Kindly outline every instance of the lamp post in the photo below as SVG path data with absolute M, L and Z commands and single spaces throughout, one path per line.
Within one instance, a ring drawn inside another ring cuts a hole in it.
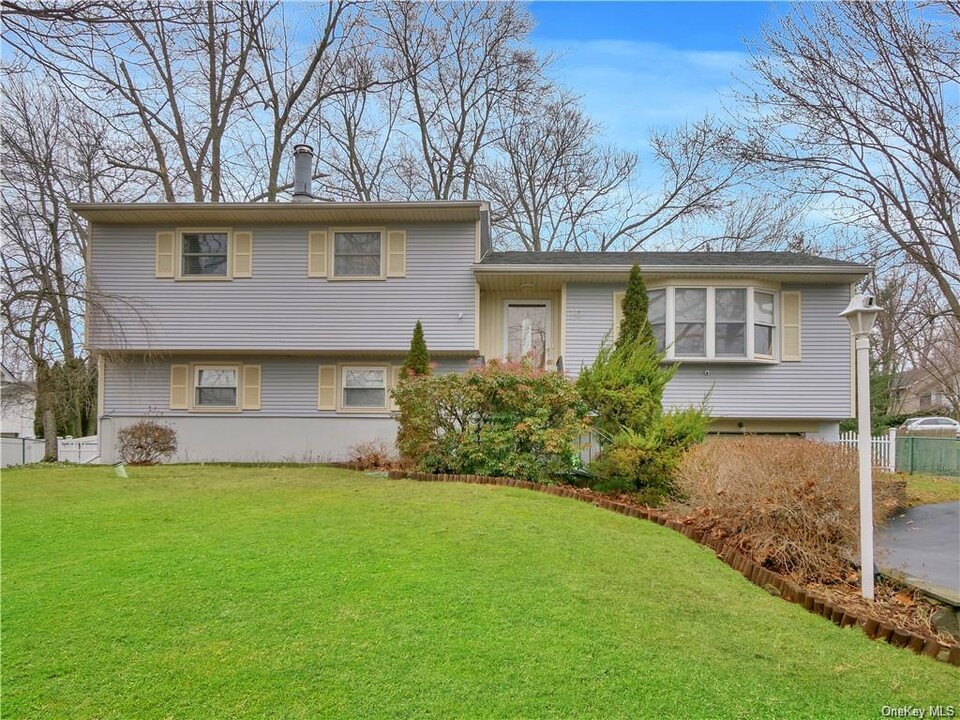
M 840 315 L 848 320 L 855 340 L 856 358 L 859 471 L 861 587 L 863 598 L 874 600 L 873 504 L 872 493 L 872 466 L 871 449 L 869 364 L 870 334 L 881 308 L 875 305 L 873 296 L 857 294 L 853 297 L 848 306 Z

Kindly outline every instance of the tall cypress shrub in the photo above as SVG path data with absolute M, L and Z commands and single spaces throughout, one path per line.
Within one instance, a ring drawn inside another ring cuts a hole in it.
M 615 343 L 616 350 L 621 351 L 638 341 L 655 346 L 656 343 L 648 317 L 648 297 L 646 287 L 641 275 L 640 267 L 635 263 L 631 269 L 626 291 L 622 305 L 622 316 L 618 337 Z
M 422 376 L 430 374 L 430 360 L 428 350 L 425 341 L 421 322 L 418 320 L 415 325 L 409 351 L 406 356 L 402 368 L 403 376 Z

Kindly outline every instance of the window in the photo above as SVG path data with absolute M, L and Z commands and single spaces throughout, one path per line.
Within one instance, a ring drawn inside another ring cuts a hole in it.
M 352 278 L 382 278 L 382 231 L 375 231 L 354 231 L 334 232 L 333 249 L 334 253 L 333 272 L 333 277 Z
M 514 362 L 518 362 L 523 358 L 529 358 L 535 368 L 545 368 L 548 349 L 548 302 L 530 302 L 508 302 L 505 309 L 506 333 L 505 345 L 507 358 Z
M 648 294 L 648 317 L 656 342 L 658 352 L 663 352 L 666 346 L 666 290 L 660 289 L 658 290 L 651 290 Z
M 737 289 L 717 288 L 715 292 L 715 353 L 717 357 L 746 357 L 746 289 Z
M 754 291 L 754 353 L 759 356 L 774 357 L 774 329 L 775 323 L 774 304 L 774 294 L 760 291 Z
M 696 360 L 724 362 L 771 362 L 800 361 L 800 319 L 801 297 L 798 291 L 777 292 L 767 287 L 756 287 L 746 283 L 739 287 L 732 284 L 715 286 L 696 285 L 681 287 L 662 285 L 648 290 L 648 318 L 659 350 L 666 353 L 666 360 Z M 613 297 L 613 332 L 615 337 L 622 315 L 623 292 L 614 292 Z
M 238 367 L 206 366 L 196 366 L 195 371 L 194 396 L 194 406 L 202 408 L 236 408 L 238 396 Z
M 226 231 L 206 232 L 196 232 L 186 231 L 181 233 L 181 277 L 228 277 L 229 235 Z
M 707 289 L 697 288 L 677 288 L 675 292 L 675 335 L 674 348 L 676 356 L 706 356 Z
M 357 409 L 386 409 L 386 367 L 350 367 L 343 367 L 342 407 Z

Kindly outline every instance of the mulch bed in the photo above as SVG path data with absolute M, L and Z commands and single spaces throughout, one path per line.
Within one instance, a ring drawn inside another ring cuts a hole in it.
M 395 479 L 407 478 L 422 481 L 457 482 L 499 485 L 528 489 L 591 503 L 599 507 L 633 517 L 647 519 L 674 530 L 714 550 L 719 558 L 756 585 L 781 598 L 800 605 L 842 627 L 858 625 L 869 638 L 885 641 L 896 647 L 905 647 L 919 653 L 960 667 L 960 646 L 955 639 L 934 632 L 929 625 L 929 616 L 938 607 L 925 599 L 922 595 L 887 582 L 877 583 L 874 603 L 860 598 L 860 589 L 855 574 L 831 584 L 813 583 L 799 583 L 796 579 L 759 564 L 752 558 L 720 537 L 702 533 L 680 517 L 634 502 L 626 495 L 615 497 L 578 487 L 563 485 L 543 485 L 514 479 L 467 475 L 438 475 L 397 470 L 390 470 L 389 477 Z

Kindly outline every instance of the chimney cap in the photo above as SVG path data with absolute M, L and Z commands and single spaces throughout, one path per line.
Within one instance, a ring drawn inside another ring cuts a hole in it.
M 309 145 L 305 144 L 298 144 L 294 146 L 294 156 L 302 153 L 313 153 L 313 147 Z

